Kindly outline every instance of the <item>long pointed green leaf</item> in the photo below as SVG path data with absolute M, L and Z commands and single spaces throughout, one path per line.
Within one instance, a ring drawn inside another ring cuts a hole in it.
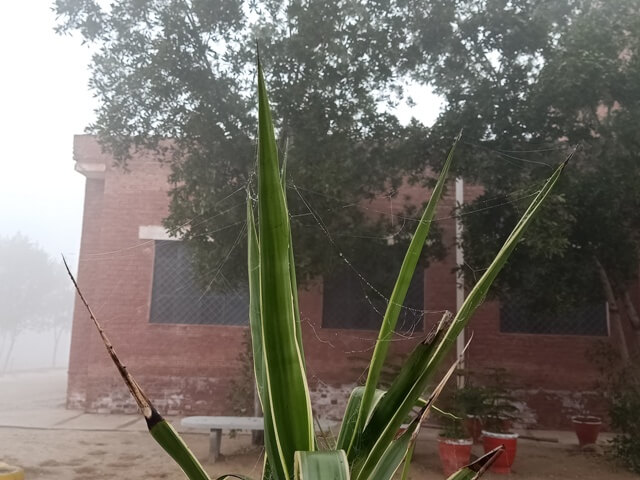
M 300 316 L 296 275 L 294 257 L 291 239 L 290 240 L 291 247 L 289 251 L 290 279 L 292 290 L 293 303 L 295 316 L 295 327 L 296 339 L 301 356 L 303 366 L 306 366 L 302 337 L 302 328 Z
M 407 452 L 405 457 L 404 462 L 403 468 L 401 476 L 401 480 L 409 480 L 409 476 L 410 468 L 416 443 L 412 443 Z
M 290 273 L 294 306 L 294 310 L 296 317 L 296 337 L 301 354 L 303 364 L 306 365 L 302 337 L 302 332 L 299 309 L 297 283 L 293 250 L 293 242 L 290 234 L 289 264 L 290 266 Z M 287 202 L 287 190 L 286 181 L 289 141 L 288 136 L 285 141 L 284 152 L 280 176 L 281 174 L 281 182 L 285 203 L 286 206 Z
M 263 410 L 265 446 L 265 465 L 264 470 L 266 471 L 270 465 L 268 458 L 277 458 L 277 444 L 271 416 L 270 404 L 265 401 L 265 368 L 264 347 L 262 335 L 262 324 L 260 314 L 260 277 L 259 246 L 250 195 L 247 191 L 247 221 L 248 243 L 248 256 L 249 300 L 249 315 L 253 357 L 254 371 L 259 399 Z M 284 470 L 280 467 L 278 478 L 284 478 Z
M 174 460 L 181 468 L 190 480 L 209 480 L 209 477 L 194 455 L 172 426 L 158 415 L 155 425 L 148 419 L 149 432 L 156 441 Z
M 402 476 L 404 477 L 408 471 L 409 465 L 421 426 L 427 417 L 434 403 L 441 393 L 449 379 L 455 370 L 460 360 L 459 358 L 450 368 L 433 392 L 420 412 L 413 420 L 405 432 L 404 432 L 396 439 L 392 441 L 383 453 L 376 457 L 373 454 L 368 457 L 375 461 L 371 463 L 376 466 L 371 473 L 366 476 L 367 480 L 391 480 L 401 463 L 405 460 L 405 467 Z
M 427 378 L 433 374 L 444 357 L 448 352 L 462 329 L 468 322 L 471 316 L 484 299 L 491 284 L 515 247 L 524 232 L 559 178 L 567 161 L 561 164 L 547 181 L 516 226 L 495 259 L 468 296 L 454 319 L 451 323 L 441 341 L 436 342 L 436 347 L 430 354 L 430 359 L 408 397 L 417 399 Z M 394 417 L 389 417 L 390 412 L 376 417 L 377 412 L 382 410 L 386 405 L 383 398 L 374 412 L 369 423 L 362 434 L 362 445 L 357 455 L 349 457 L 357 471 L 353 478 L 366 479 L 371 469 L 371 464 L 386 446 L 389 441 L 390 430 L 397 424 L 407 407 L 406 403 L 397 411 L 390 414 Z M 373 461 L 368 459 L 362 464 L 363 451 L 367 453 Z M 367 450 L 372 438 L 377 442 L 372 449 Z M 384 434 L 379 434 L 379 423 L 384 429 Z
M 289 219 L 280 179 L 277 150 L 262 68 L 258 62 L 259 132 L 258 161 L 258 190 L 260 273 L 260 307 L 265 365 L 265 403 L 269 403 L 276 444 L 277 456 L 269 456 L 277 474 L 281 467 L 285 480 L 292 476 L 295 451 L 311 451 L 315 446 L 311 406 L 304 365 L 297 339 L 297 329 L 290 266 L 290 234 Z
M 215 480 L 238 479 L 241 480 L 252 480 L 251 478 L 246 476 L 234 474 L 226 474 L 216 478 Z
M 263 467 L 262 480 L 272 480 L 275 478 L 273 472 L 272 468 L 272 464 L 269 460 L 267 454 L 265 454 L 263 465 Z
M 454 363 L 440 383 L 432 393 L 425 408 L 427 409 L 420 420 L 420 424 L 416 433 L 412 436 L 410 445 L 404 458 L 404 464 L 401 476 L 401 480 L 408 480 L 409 471 L 415 448 L 420 427 L 429 409 L 437 410 L 435 406 L 436 401 L 455 370 L 459 365 L 463 357 L 464 352 Z M 467 348 L 471 340 L 469 340 L 463 351 Z
M 248 249 L 249 308 L 249 320 L 252 343 L 253 363 L 258 393 L 262 407 L 264 408 L 264 388 L 265 376 L 264 367 L 262 329 L 260 314 L 260 270 L 259 247 L 252 206 L 249 192 L 247 192 L 247 227 Z
M 380 457 L 372 473 L 368 476 L 368 480 L 390 480 L 398 469 L 403 460 L 406 456 L 412 444 L 412 439 L 419 430 L 422 415 L 418 415 L 411 423 L 407 429 L 397 439 L 392 442 L 386 450 Z
M 363 397 L 356 425 L 354 440 L 358 433 L 364 429 L 367 415 L 371 408 L 371 404 L 387 354 L 393 333 L 412 278 L 430 229 L 437 205 L 442 195 L 446 181 L 448 172 L 453 159 L 455 148 L 460 138 L 460 134 L 451 149 L 439 177 L 433 192 L 413 237 L 404 259 L 386 310 L 370 364 Z M 353 444 L 352 442 L 347 449 L 347 453 L 349 454 Z
M 186 444 L 171 425 L 159 414 L 140 386 L 121 361 L 116 353 L 114 348 L 81 291 L 63 255 L 63 263 L 80 299 L 85 307 L 99 334 L 108 353 L 144 417 L 151 435 L 156 441 L 176 462 L 190 480 L 211 480 L 206 472 Z
M 349 398 L 344 414 L 336 445 L 337 449 L 344 449 L 347 444 L 350 444 L 355 432 L 355 428 L 358 414 L 364 392 L 364 387 L 355 387 Z M 384 390 L 376 390 L 372 404 L 372 410 L 376 406 L 385 393 Z
M 295 480 L 349 480 L 350 478 L 348 462 L 344 450 L 335 450 L 337 451 L 313 452 L 296 452 L 295 457 Z
M 468 323 L 471 317 L 484 300 L 491 285 L 522 237 L 524 233 L 559 179 L 569 159 L 573 156 L 573 152 L 552 174 L 522 216 L 490 265 L 472 289 L 451 324 L 443 340 L 435 351 L 427 369 L 435 370 L 455 342 L 458 336 Z
M 302 328 L 300 316 L 298 296 L 297 283 L 293 250 L 293 245 L 290 237 L 289 261 L 290 269 L 290 279 L 292 291 L 293 302 L 295 317 L 295 327 L 296 339 L 300 352 L 303 365 L 306 367 L 302 337 Z
M 470 464 L 464 467 L 450 476 L 449 476 L 447 480 L 476 480 L 480 478 L 503 452 L 505 447 L 499 446 L 482 456 Z
M 451 315 L 448 311 L 435 328 L 425 340 L 417 345 L 402 366 L 389 389 L 374 408 L 370 418 L 363 432 L 358 432 L 349 455 L 350 462 L 359 466 L 370 453 L 374 445 L 386 431 L 385 441 L 388 445 L 410 411 L 417 403 L 429 380 L 429 375 L 425 375 L 424 372 L 434 352 L 445 335 L 451 320 Z
M 374 472 L 379 470 L 388 450 L 393 444 L 393 440 L 401 424 L 415 404 L 416 399 L 424 389 L 424 376 L 415 372 L 416 378 L 413 385 L 404 398 L 400 399 L 398 404 L 383 404 L 385 397 L 381 401 L 373 414 L 387 419 L 380 427 L 373 416 L 363 435 L 364 447 L 361 451 L 364 455 L 359 456 L 353 463 L 352 473 L 354 478 L 371 479 Z M 416 429 L 410 441 L 415 442 L 421 425 L 429 414 L 432 406 L 439 396 L 460 362 L 460 356 L 450 367 L 438 384 L 431 393 L 427 401 L 427 405 L 422 409 Z M 406 448 L 398 462 L 398 466 L 406 454 Z M 386 480 L 381 477 L 377 477 L 377 480 Z M 446 324 L 447 320 L 443 319 L 442 324 Z M 469 346 L 468 342 L 463 351 Z M 438 344 L 437 340 L 432 343 Z
M 367 463 L 371 460 L 370 465 L 374 467 L 370 474 L 368 473 L 363 478 L 370 480 L 391 480 L 401 463 L 405 460 L 405 468 L 408 469 L 408 463 L 417 439 L 421 427 L 428 415 L 434 403 L 441 393 L 459 363 L 459 358 L 450 368 L 433 392 L 425 405 L 417 416 L 413 420 L 405 432 L 401 434 L 398 438 L 390 442 L 388 446 L 380 453 L 373 451 L 367 459 Z
M 574 150 L 565 161 L 560 164 L 538 193 L 518 222 L 487 270 L 473 288 L 460 309 L 453 324 L 459 323 L 469 318 L 483 301 L 491 285 L 522 237 L 523 233 L 530 224 L 543 203 L 557 182 L 568 162 L 574 155 Z M 458 327 L 457 330 L 461 331 L 462 327 Z

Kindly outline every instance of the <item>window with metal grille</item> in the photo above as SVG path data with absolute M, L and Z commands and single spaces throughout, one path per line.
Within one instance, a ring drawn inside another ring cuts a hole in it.
M 326 328 L 376 330 L 380 328 L 387 304 L 387 300 L 380 295 L 390 296 L 390 291 L 396 280 L 396 273 L 384 275 L 381 281 L 376 283 L 377 292 L 366 282 L 371 278 L 365 276 L 366 281 L 350 268 L 338 269 L 333 275 L 325 277 L 323 289 L 323 316 L 322 325 Z M 396 327 L 396 331 L 406 332 L 423 330 L 424 316 L 424 270 L 418 267 L 413 277 Z M 384 285 L 384 289 L 378 288 L 377 284 Z
M 606 301 L 594 304 L 586 304 L 582 307 L 553 314 L 537 314 L 526 309 L 521 302 L 515 301 L 502 302 L 500 310 L 500 332 L 511 333 L 574 335 L 608 336 L 608 311 Z
M 150 323 L 195 324 L 232 325 L 248 325 L 248 292 L 242 289 L 225 291 L 203 288 L 196 281 L 187 246 L 183 241 L 155 241 L 155 251 L 150 319 Z

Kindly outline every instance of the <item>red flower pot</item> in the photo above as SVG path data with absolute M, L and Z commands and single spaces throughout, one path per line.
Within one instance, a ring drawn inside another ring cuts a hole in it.
M 467 431 L 473 440 L 473 443 L 480 443 L 482 435 L 482 429 L 483 427 L 481 418 L 477 416 L 472 415 L 468 415 L 464 420 L 464 424 Z
M 600 417 L 588 416 L 578 416 L 576 417 L 572 417 L 572 421 L 580 446 L 591 444 L 595 444 L 602 424 Z
M 446 477 L 448 477 L 466 465 L 470 463 L 471 449 L 473 442 L 471 439 L 455 439 L 441 438 L 438 443 L 439 445 L 439 454 L 443 471 Z
M 512 433 L 498 433 L 483 431 L 482 434 L 484 451 L 487 453 L 497 447 L 503 445 L 505 449 L 492 465 L 490 469 L 492 472 L 504 474 L 509 474 L 511 471 L 511 467 L 515 459 L 517 448 L 517 442 L 518 434 Z

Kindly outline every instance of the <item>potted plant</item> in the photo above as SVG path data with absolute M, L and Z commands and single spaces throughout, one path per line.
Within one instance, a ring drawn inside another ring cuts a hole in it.
M 596 443 L 602 425 L 602 421 L 601 417 L 591 414 L 586 406 L 585 398 L 580 396 L 579 405 L 579 411 L 578 415 L 572 416 L 571 419 L 574 430 L 578 439 L 579 445 L 581 447 L 594 444 Z
M 442 431 L 438 440 L 438 447 L 440 459 L 443 471 L 446 477 L 448 477 L 466 465 L 470 463 L 473 441 L 469 436 L 462 422 L 462 419 L 452 414 L 448 414 L 443 419 Z
M 468 381 L 465 385 L 456 392 L 456 403 L 462 415 L 464 425 L 470 437 L 472 438 L 474 443 L 480 443 L 483 429 L 483 418 L 486 412 L 486 393 L 484 387 L 475 385 Z
M 492 375 L 493 383 L 490 387 L 486 388 L 485 395 L 484 429 L 482 433 L 483 445 L 485 452 L 502 445 L 506 448 L 502 454 L 491 467 L 491 472 L 509 474 L 516 455 L 518 434 L 512 432 L 513 425 L 518 409 L 514 404 L 514 400 L 506 386 L 505 376 L 503 371 L 496 369 Z
M 580 448 L 586 445 L 595 444 L 602 425 L 602 421 L 600 417 L 583 414 L 571 418 L 573 426 L 577 436 Z

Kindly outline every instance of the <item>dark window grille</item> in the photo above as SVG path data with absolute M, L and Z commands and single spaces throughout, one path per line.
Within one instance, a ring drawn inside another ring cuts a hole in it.
M 592 304 L 586 304 L 582 307 L 553 314 L 539 314 L 530 311 L 523 306 L 523 302 L 514 300 L 501 303 L 500 314 L 500 332 L 511 333 L 573 335 L 608 336 L 607 303 L 603 302 Z
M 208 289 L 201 286 L 196 282 L 187 245 L 179 241 L 155 241 L 155 250 L 150 323 L 191 324 L 234 325 L 243 326 L 248 324 L 248 307 L 249 303 L 248 292 L 244 289 L 221 291 L 219 287 Z
M 387 305 L 387 300 L 373 289 L 355 272 L 349 268 L 338 269 L 333 275 L 325 277 L 323 289 L 323 317 L 322 324 L 324 328 L 379 330 Z M 396 331 L 403 332 L 423 331 L 424 317 L 424 272 L 422 268 L 418 267 L 413 277 L 396 327 Z M 385 296 L 389 298 L 391 289 L 395 283 L 397 271 L 392 275 L 386 275 L 382 282 L 377 282 L 385 288 L 375 288 Z

